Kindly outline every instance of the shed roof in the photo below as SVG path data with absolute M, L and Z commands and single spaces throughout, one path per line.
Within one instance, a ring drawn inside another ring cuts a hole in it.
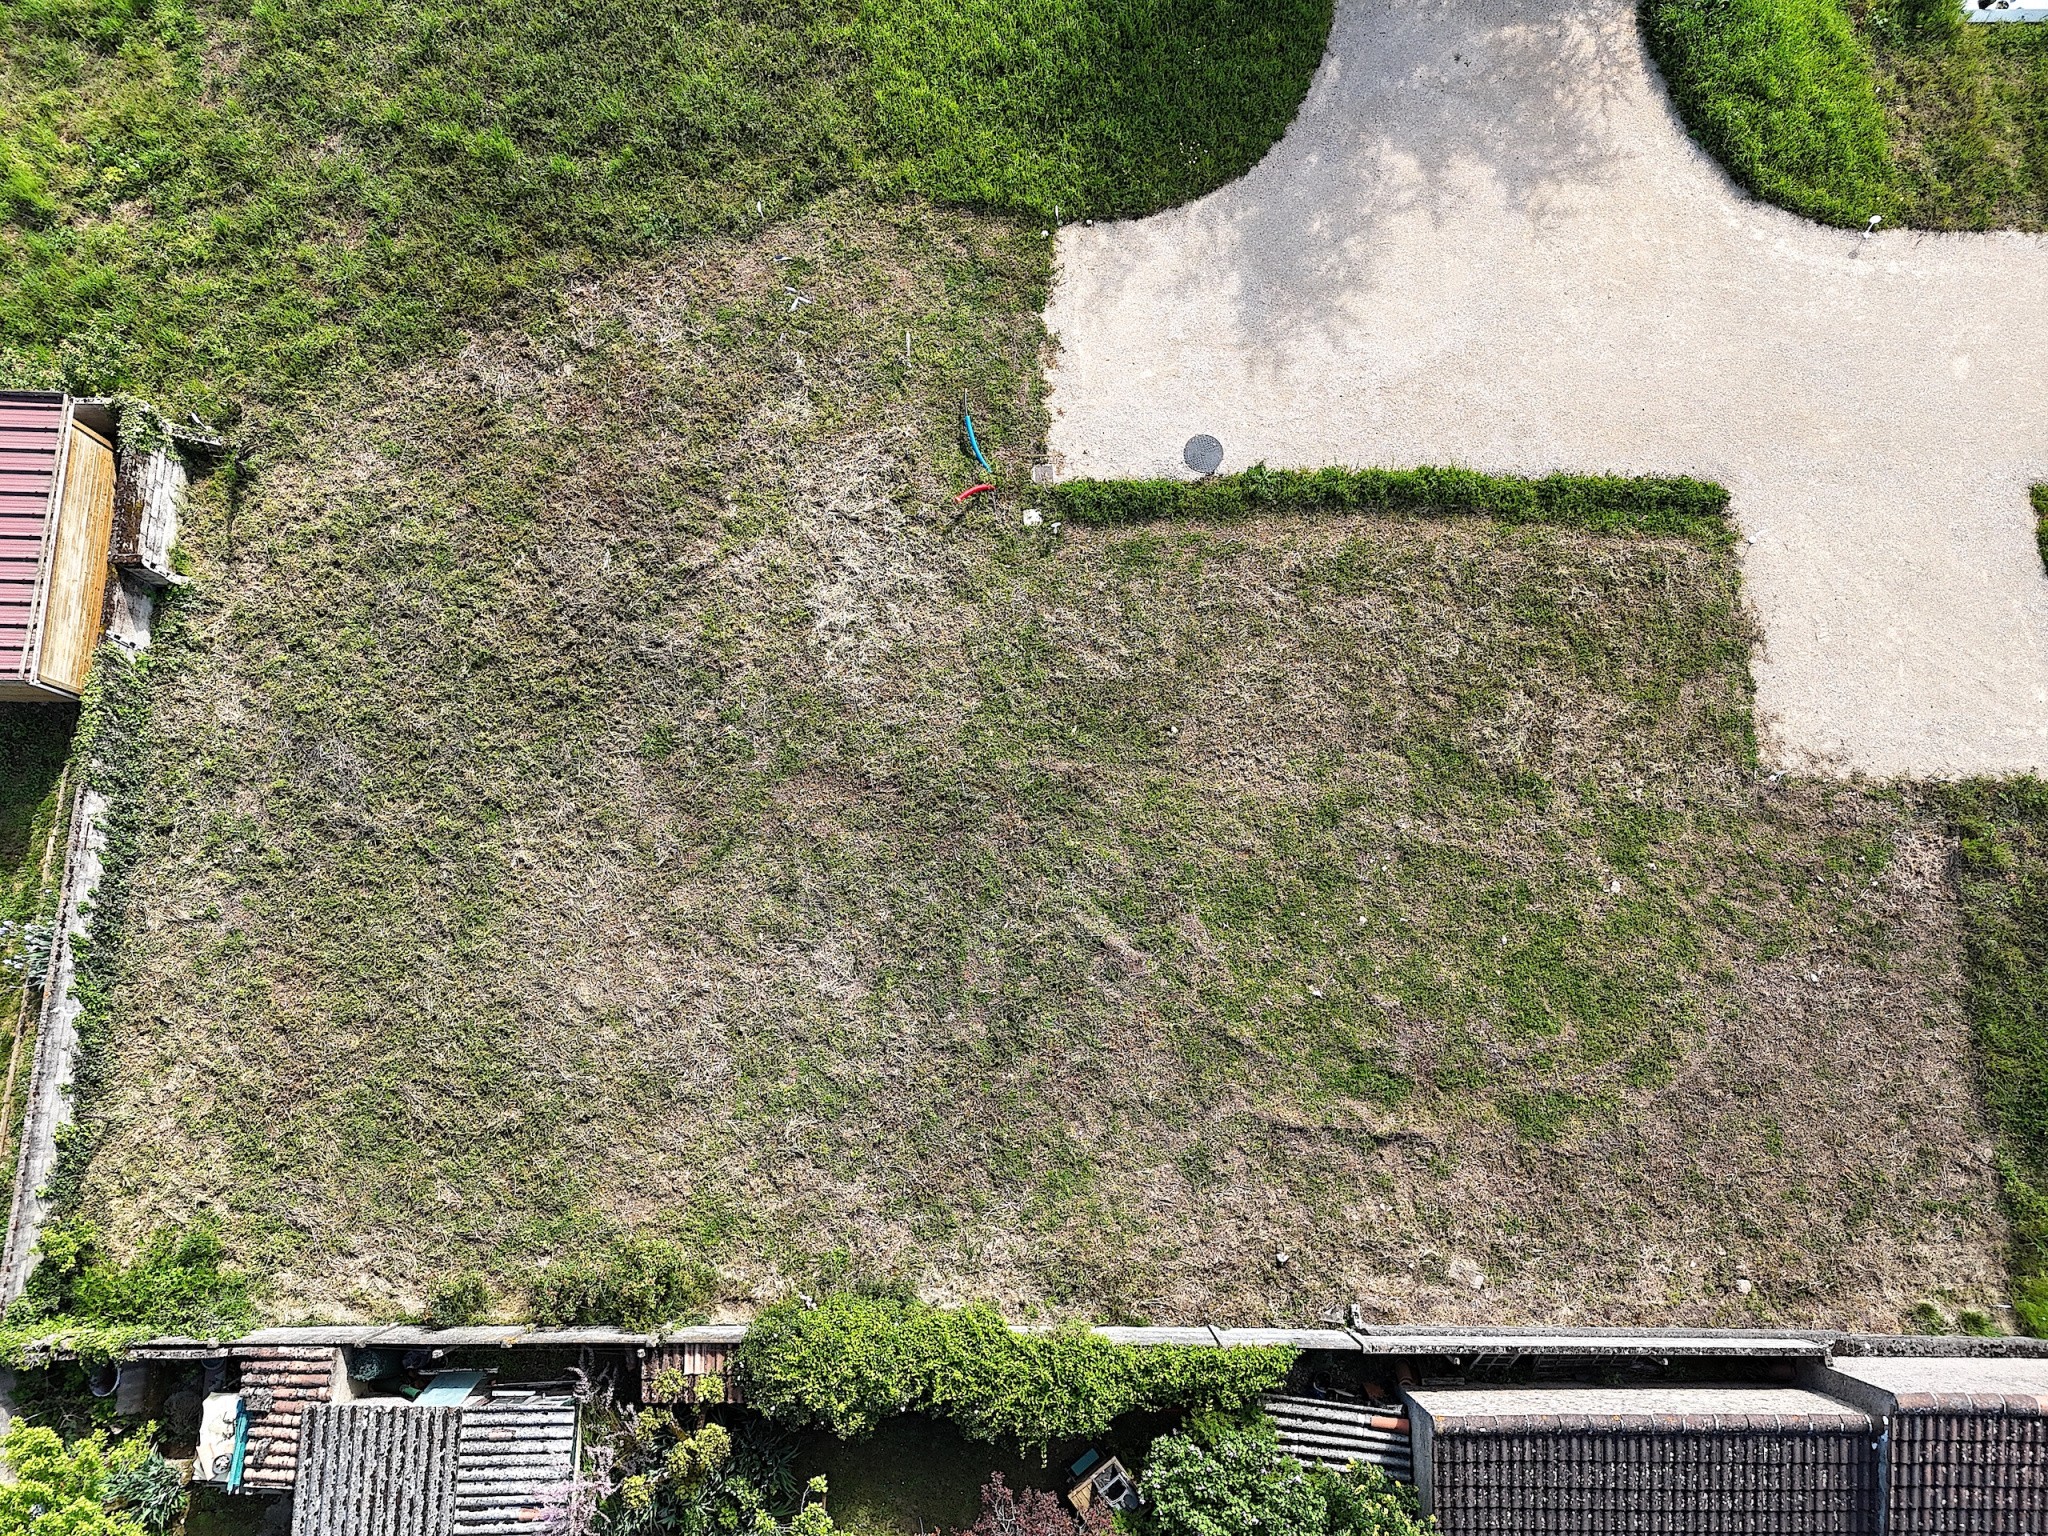
M 1712 1431 L 1820 1427 L 1867 1431 L 1873 1422 L 1867 1413 L 1819 1393 L 1796 1388 L 1684 1386 L 1613 1388 L 1581 1386 L 1484 1389 L 1423 1389 L 1407 1394 L 1415 1407 L 1427 1414 L 1437 1435 L 1549 1429 Z
M 299 1476 L 293 1506 L 292 1536 L 449 1536 L 456 1497 L 457 1448 L 463 1410 L 454 1407 L 422 1408 L 396 1398 L 313 1405 L 305 1410 L 299 1453 Z
M 0 392 L 0 679 L 19 678 L 25 674 L 35 597 L 40 577 L 52 500 L 63 439 L 65 396 L 46 392 Z
M 1908 1412 L 1966 1408 L 1976 1403 L 2009 1412 L 2031 1403 L 2034 1412 L 2048 1416 L 2048 1359 L 1862 1358 L 1836 1360 L 1833 1371 L 1892 1395 L 1898 1410 Z

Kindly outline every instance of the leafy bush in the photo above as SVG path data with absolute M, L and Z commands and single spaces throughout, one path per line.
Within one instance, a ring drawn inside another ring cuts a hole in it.
M 1263 1418 L 1239 1420 L 1204 1415 L 1182 1432 L 1163 1436 L 1150 1447 L 1142 1480 L 1147 1501 L 1133 1523 L 1142 1536 L 1387 1536 L 1418 1536 L 1436 1529 L 1435 1522 L 1421 1516 L 1413 1490 L 1393 1482 L 1377 1469 L 1356 1463 L 1340 1471 L 1307 1467 L 1280 1452 L 1272 1425 Z
M 446 1328 L 471 1326 L 477 1323 L 488 1313 L 491 1303 L 490 1287 L 481 1276 L 470 1271 L 445 1277 L 434 1286 L 428 1296 L 425 1319 L 430 1326 Z
M 106 1255 L 95 1226 L 81 1218 L 46 1225 L 37 1245 L 39 1257 L 21 1297 L 8 1311 L 8 1323 L 18 1325 L 57 1320 L 140 1327 L 156 1331 L 216 1335 L 238 1330 L 250 1318 L 249 1277 L 223 1266 L 225 1251 L 214 1228 L 202 1222 L 182 1231 L 159 1229 L 131 1262 L 122 1265 Z
M 1639 11 L 1650 48 L 1669 85 L 1676 107 L 1692 133 L 1743 187 L 1773 202 L 1824 222 L 1855 226 L 1874 214 L 1892 215 L 1896 202 L 1893 161 L 1886 124 L 1862 42 L 1841 0 L 1646 0 Z
M 1018 1334 L 987 1305 L 949 1311 L 914 1300 L 841 1294 L 812 1309 L 786 1302 L 765 1310 L 750 1330 L 738 1358 L 751 1405 L 771 1418 L 799 1426 L 820 1426 L 845 1439 L 866 1434 L 888 1417 L 913 1412 L 945 1417 L 972 1439 L 1010 1439 L 1041 1450 L 1057 1439 L 1099 1434 L 1123 1414 L 1142 1411 L 1239 1408 L 1282 1381 L 1296 1354 L 1291 1349 L 1121 1345 L 1077 1325 L 1043 1333 Z
M 532 1315 L 537 1322 L 552 1326 L 609 1326 L 644 1332 L 680 1321 L 703 1306 L 715 1292 L 716 1278 L 710 1267 L 671 1240 L 627 1238 L 616 1241 L 600 1258 L 557 1261 L 541 1269 L 532 1285 Z
M 1273 470 L 1259 464 L 1239 474 L 1196 481 L 1071 481 L 1048 487 L 1043 495 L 1061 518 L 1079 524 L 1101 526 L 1176 519 L 1226 521 L 1283 512 L 1357 512 L 1487 516 L 1504 522 L 1561 525 L 1605 533 L 1624 532 L 1726 540 L 1728 492 L 1716 484 L 1685 478 L 1556 475 L 1538 479 L 1496 476 L 1458 468 Z
M 814 1481 L 807 1490 L 795 1477 L 796 1440 L 787 1432 L 749 1415 L 735 1430 L 714 1422 L 682 1419 L 669 1409 L 618 1409 L 607 1401 L 594 1405 L 586 1420 L 586 1486 L 567 1523 L 569 1536 L 600 1531 L 613 1536 L 747 1536 L 760 1531 L 783 1531 L 785 1520 L 796 1521 L 796 1530 L 825 1532 L 822 1485 Z
M 24 1536 L 159 1536 L 170 1528 L 183 1502 L 176 1475 L 143 1438 L 131 1439 L 109 1450 L 101 1436 L 90 1436 L 67 1447 L 54 1431 L 14 1421 L 0 1444 L 0 1457 L 14 1480 L 0 1486 L 0 1533 L 20 1533 Z

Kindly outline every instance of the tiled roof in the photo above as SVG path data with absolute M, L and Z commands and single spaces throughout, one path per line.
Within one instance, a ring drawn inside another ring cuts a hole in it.
M 1528 1389 L 1412 1392 L 1411 1407 L 1427 1426 L 1418 1442 L 1437 1518 L 1445 1535 L 1588 1536 L 1875 1536 L 1878 1526 L 1878 1460 L 1871 1417 L 1819 1394 L 1776 1388 Z
M 292 1488 L 296 1477 L 302 1414 L 311 1406 L 329 1402 L 340 1367 L 339 1349 L 297 1346 L 270 1346 L 247 1351 L 241 1359 L 241 1390 L 250 1415 L 245 1482 L 254 1489 Z
M 744 1401 L 744 1391 L 733 1369 L 739 1346 L 736 1342 L 688 1342 L 666 1344 L 650 1351 L 641 1362 L 641 1399 L 647 1403 L 685 1402 L 694 1403 L 707 1399 L 702 1386 L 708 1377 L 719 1380 L 717 1401 L 735 1405 Z
M 1889 1507 L 1891 1536 L 2029 1536 L 2048 1531 L 2048 1361 L 2029 1359 L 1854 1359 L 1837 1361 L 1830 1378 L 1863 1385 L 1866 1398 L 1889 1418 Z

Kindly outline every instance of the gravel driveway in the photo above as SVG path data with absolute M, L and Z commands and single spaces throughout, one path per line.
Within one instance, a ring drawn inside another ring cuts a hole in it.
M 1046 316 L 1061 348 L 1052 376 L 1052 464 L 1061 477 L 1181 474 L 1181 446 L 1197 432 L 1222 440 L 1224 467 L 1460 463 L 1495 471 L 1685 472 L 1721 480 L 1734 491 L 1748 589 L 1766 636 L 1755 664 L 1767 756 L 1792 769 L 1935 776 L 2048 769 L 2048 594 L 2025 490 L 2048 475 L 2048 241 L 2040 237 L 1840 233 L 1750 201 L 1682 133 L 1640 41 L 1629 0 L 1341 0 L 1329 51 L 1293 129 L 1253 173 L 1200 202 L 1147 220 L 1061 230 L 1061 274 Z

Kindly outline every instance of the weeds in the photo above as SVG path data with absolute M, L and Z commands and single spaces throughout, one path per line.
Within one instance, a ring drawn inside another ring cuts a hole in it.
M 708 1267 L 674 1243 L 652 1238 L 626 1238 L 616 1241 L 600 1258 L 561 1260 L 544 1267 L 533 1280 L 531 1316 L 542 1325 L 566 1327 L 606 1326 L 644 1332 L 686 1321 L 715 1294 L 716 1279 Z

